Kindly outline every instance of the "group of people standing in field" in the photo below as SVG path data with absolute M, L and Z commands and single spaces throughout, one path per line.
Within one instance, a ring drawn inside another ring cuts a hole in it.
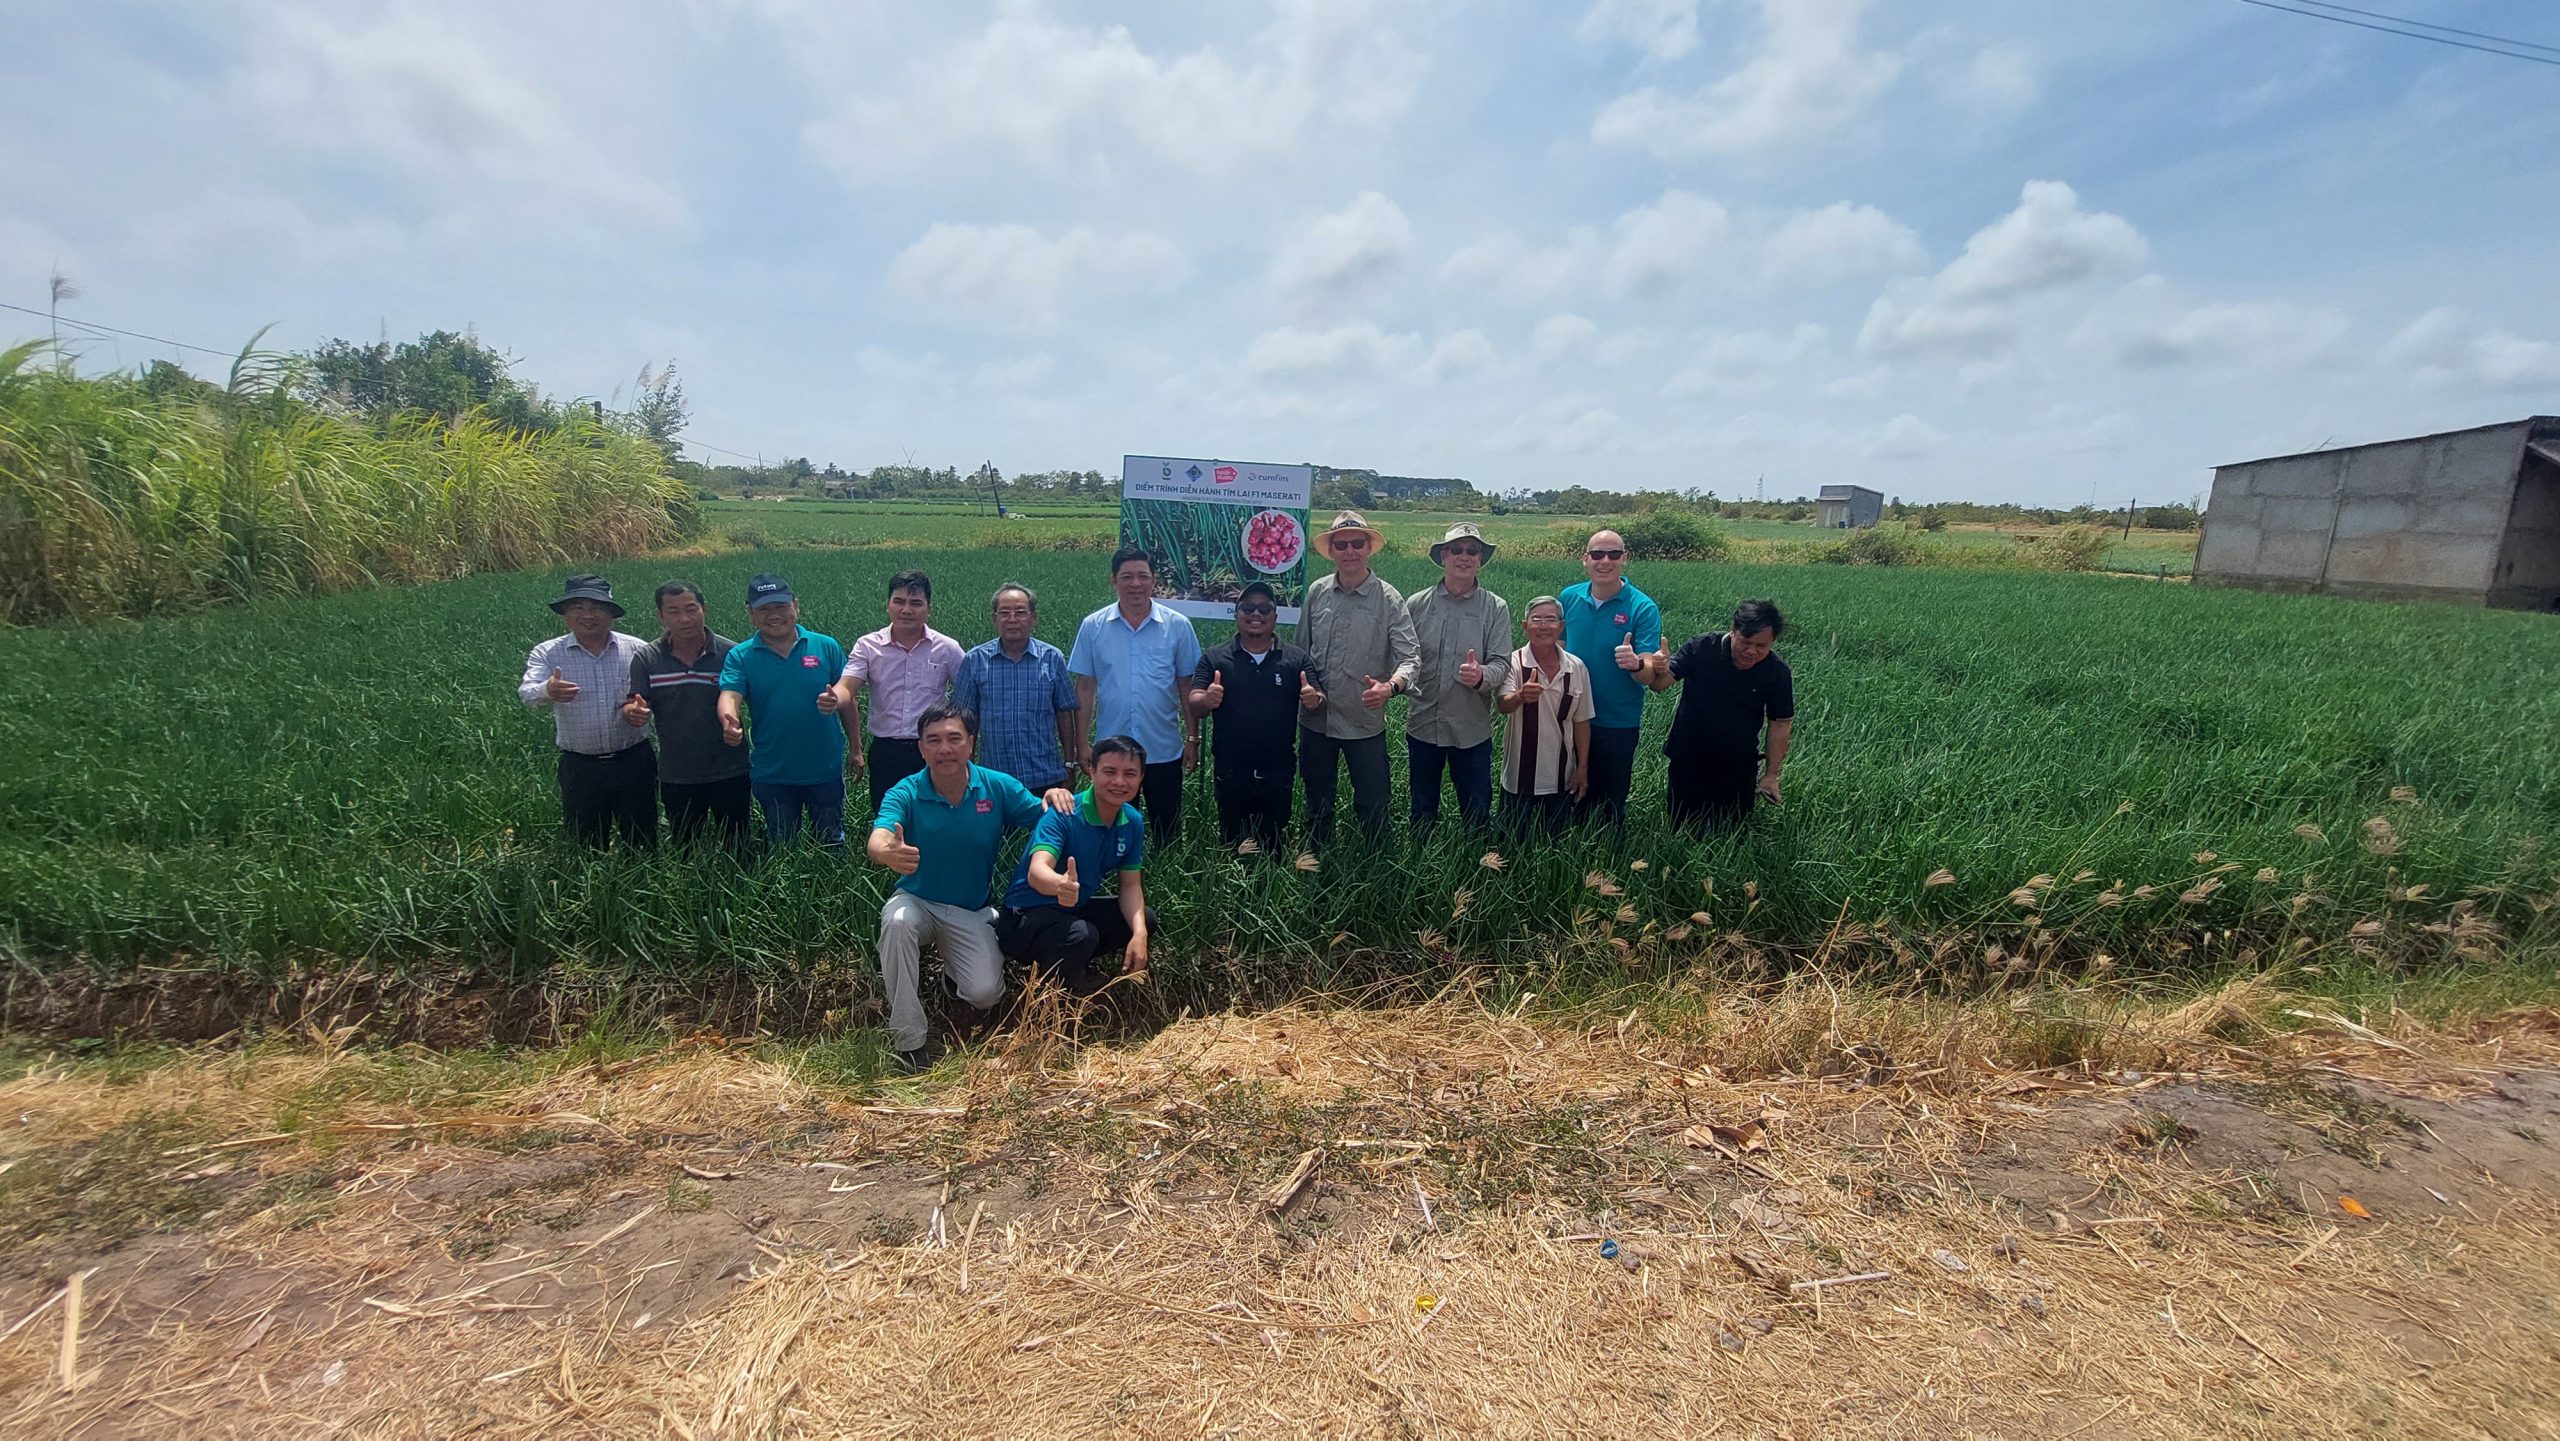
M 655 845 L 661 804 L 678 843 L 710 831 L 743 847 L 753 802 L 770 840 L 843 844 L 848 771 L 866 778 L 872 818 L 865 854 L 900 877 L 882 913 L 880 947 L 893 1050 L 911 1068 L 931 1062 L 919 989 L 923 948 L 933 946 L 957 999 L 983 1009 L 1002 999 L 1007 958 L 1087 994 L 1102 984 L 1097 959 L 1121 953 L 1124 973 L 1144 973 L 1156 924 L 1141 879 L 1145 849 L 1180 838 L 1184 787 L 1207 753 L 1222 842 L 1245 853 L 1278 851 L 1303 787 L 1307 841 L 1330 842 L 1345 770 L 1357 824 L 1372 843 L 1390 830 L 1386 706 L 1403 696 L 1412 825 L 1438 823 L 1446 784 L 1462 822 L 1540 835 L 1624 819 L 1648 693 L 1682 687 L 1666 743 L 1669 816 L 1684 827 L 1732 824 L 1778 796 L 1795 714 L 1790 670 L 1772 650 L 1785 622 L 1773 601 L 1742 601 L 1727 627 L 1667 648 L 1658 605 L 1626 579 L 1627 545 L 1614 530 L 1593 533 L 1581 556 L 1589 580 L 1527 603 L 1516 648 L 1510 604 L 1481 583 L 1498 547 L 1464 522 L 1429 549 L 1441 579 L 1408 599 L 1371 568 L 1384 538 L 1357 513 L 1344 510 L 1314 540 L 1332 568 L 1308 587 L 1293 640 L 1278 635 L 1279 596 L 1258 580 L 1240 591 L 1232 638 L 1204 651 L 1189 618 L 1161 603 L 1147 552 L 1124 547 L 1110 561 L 1115 601 L 1083 618 L 1068 653 L 1036 638 L 1038 596 L 1010 582 L 992 596 L 993 638 L 969 649 L 932 627 L 932 582 L 921 569 L 890 577 L 886 626 L 845 646 L 800 624 L 798 599 L 778 575 L 754 576 L 745 597 L 754 637 L 737 643 L 711 632 L 701 589 L 681 580 L 656 589 L 661 638 L 649 643 L 614 628 L 623 612 L 602 575 L 573 575 L 552 607 L 568 628 L 529 653 L 518 697 L 553 717 L 565 827 L 587 844 Z M 999 908 L 986 905 L 1006 833 L 1031 832 Z

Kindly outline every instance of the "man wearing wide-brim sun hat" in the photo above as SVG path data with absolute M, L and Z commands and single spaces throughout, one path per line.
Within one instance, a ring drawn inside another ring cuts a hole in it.
M 603 575 L 584 573 L 567 577 L 562 594 L 549 607 L 566 622 L 567 632 L 534 646 L 528 656 L 517 694 L 527 708 L 552 712 L 558 750 L 557 775 L 565 828 L 578 840 L 602 848 L 618 835 L 627 844 L 650 848 L 657 839 L 657 763 L 648 728 L 626 725 L 620 712 L 631 694 L 630 674 L 646 643 L 613 627 L 625 611 L 613 598 L 610 582 Z
M 1429 552 L 1443 572 L 1440 582 L 1408 599 L 1405 607 L 1417 638 L 1419 667 L 1406 717 L 1411 822 L 1418 828 L 1438 822 L 1443 771 L 1456 793 L 1461 818 L 1472 827 L 1488 824 L 1492 811 L 1493 708 L 1508 676 L 1513 624 L 1507 602 L 1478 583 L 1480 571 L 1497 549 L 1472 522 L 1453 524 Z
M 1307 798 L 1308 839 L 1319 844 L 1331 838 L 1340 768 L 1349 767 L 1354 805 L 1364 832 L 1373 840 L 1383 836 L 1389 820 L 1389 770 L 1384 735 L 1386 702 L 1412 687 L 1418 667 L 1416 636 L 1401 593 L 1369 568 L 1383 537 L 1356 512 L 1344 509 L 1314 541 L 1333 563 L 1333 573 L 1311 583 L 1302 606 L 1298 637 L 1324 687 L 1304 688 L 1322 701 L 1301 714 L 1300 774 Z

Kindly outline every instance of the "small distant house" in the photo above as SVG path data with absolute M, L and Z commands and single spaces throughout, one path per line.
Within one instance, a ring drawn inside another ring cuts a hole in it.
M 1827 529 L 1874 527 L 1881 520 L 1885 498 L 1881 492 L 1861 486 L 1846 484 L 1829 484 L 1821 487 L 1816 502 L 1816 523 Z
M 2433 598 L 2506 608 L 2560 609 L 2560 417 L 2542 416 L 2472 429 L 2218 466 L 2194 565 L 2197 583 L 2390 599 Z
M 848 479 L 832 479 L 822 482 L 822 492 L 825 499 L 852 499 L 855 495 L 856 480 Z

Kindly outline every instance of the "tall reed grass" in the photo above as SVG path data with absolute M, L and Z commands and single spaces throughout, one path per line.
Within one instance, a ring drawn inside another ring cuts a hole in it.
M 689 527 L 693 500 L 646 438 L 579 417 L 546 434 L 523 433 L 470 414 L 449 424 L 424 418 L 396 422 L 382 432 L 313 408 L 293 395 L 293 358 L 245 350 L 221 387 L 159 374 L 81 377 L 35 342 L 0 352 L 0 619 L 12 624 L 156 614 L 269 595 L 315 593 L 642 552 L 674 541 Z

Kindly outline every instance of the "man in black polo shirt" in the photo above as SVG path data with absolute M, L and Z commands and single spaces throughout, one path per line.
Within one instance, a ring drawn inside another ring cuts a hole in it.
M 1694 830 L 1736 823 L 1746 818 L 1760 796 L 1779 802 L 1781 769 L 1791 743 L 1794 709 L 1791 670 L 1772 650 L 1785 621 L 1773 600 L 1747 600 L 1736 608 L 1728 633 L 1695 635 L 1670 657 L 1668 667 L 1653 666 L 1646 683 L 1657 692 L 1679 682 L 1683 687 L 1663 751 L 1669 762 L 1668 809 L 1674 825 Z M 1766 724 L 1765 759 L 1760 742 Z
M 643 649 L 630 665 L 630 692 L 621 709 L 623 723 L 639 729 L 655 721 L 659 746 L 659 788 L 674 841 L 681 846 L 695 838 L 708 820 L 717 822 L 722 841 L 734 849 L 744 847 L 751 799 L 747 751 L 724 743 L 717 711 L 721 666 L 734 642 L 709 630 L 702 593 L 692 582 L 677 580 L 656 588 L 656 609 L 664 634 Z
M 1249 839 L 1264 851 L 1276 850 L 1291 816 L 1299 711 L 1317 712 L 1326 702 L 1322 679 L 1305 649 L 1276 639 L 1276 592 L 1258 580 L 1244 587 L 1236 603 L 1236 632 L 1230 643 L 1205 653 L 1192 678 L 1187 702 L 1194 715 L 1210 718 L 1214 788 L 1223 842 L 1232 846 Z

